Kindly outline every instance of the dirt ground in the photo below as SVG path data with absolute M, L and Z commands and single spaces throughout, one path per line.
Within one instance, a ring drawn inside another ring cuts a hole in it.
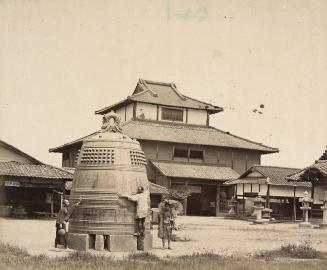
M 253 254 L 259 251 L 279 248 L 282 244 L 295 243 L 310 241 L 312 246 L 321 251 L 327 252 L 327 230 L 317 229 L 314 228 L 308 229 L 299 228 L 298 223 L 283 223 L 263 225 L 253 225 L 250 221 L 232 220 L 216 217 L 179 217 L 177 221 L 182 230 L 175 231 L 177 237 L 183 241 L 172 242 L 172 250 L 161 250 L 161 240 L 157 236 L 157 231 L 154 227 L 152 231 L 154 238 L 153 248 L 152 253 L 160 257 L 170 256 L 191 255 L 189 254 L 211 252 L 223 255 L 244 255 Z M 0 241 L 13 244 L 20 247 L 25 247 L 30 254 L 35 255 L 45 254 L 50 257 L 67 255 L 73 250 L 66 250 L 62 248 L 54 248 L 55 224 L 55 220 L 33 220 L 27 219 L 23 220 L 4 218 L 0 218 Z M 128 255 L 123 253 L 112 253 L 104 251 L 100 254 L 106 254 L 110 256 L 121 257 Z

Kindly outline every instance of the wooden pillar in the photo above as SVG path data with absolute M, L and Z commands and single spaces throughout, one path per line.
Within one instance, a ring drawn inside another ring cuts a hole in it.
M 62 208 L 63 204 L 63 195 L 61 192 L 60 197 L 60 208 Z
M 245 216 L 245 202 L 244 189 L 245 191 L 244 183 L 242 184 L 243 186 L 243 193 L 242 191 L 243 195 L 242 193 L 243 199 L 243 216 Z
M 296 186 L 294 186 L 293 189 L 293 218 L 295 221 L 297 217 L 296 214 Z
M 270 208 L 270 186 L 271 185 L 267 184 L 267 188 L 266 199 L 266 208 Z
M 184 215 L 188 214 L 187 213 L 187 198 L 185 198 L 184 201 Z M 188 182 L 186 179 L 184 185 L 185 191 L 188 190 Z
M 188 124 L 188 108 L 186 108 L 186 124 Z
M 221 185 L 220 182 L 217 182 L 216 191 L 216 216 L 218 216 L 220 212 L 219 208 L 220 206 L 220 189 Z
M 136 102 L 134 102 L 133 105 L 133 119 L 136 119 Z
M 54 191 L 52 191 L 51 195 L 50 210 L 51 216 L 53 216 L 54 212 Z

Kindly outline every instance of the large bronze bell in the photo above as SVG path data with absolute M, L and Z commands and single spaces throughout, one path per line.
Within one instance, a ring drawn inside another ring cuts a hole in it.
M 136 203 L 127 199 L 120 194 L 135 194 L 139 186 L 143 187 L 145 191 L 149 191 L 149 184 L 146 172 L 146 159 L 138 141 L 132 139 L 122 133 L 119 116 L 113 112 L 111 112 L 103 117 L 103 123 L 101 131 L 91 137 L 84 140 L 78 157 L 76 169 L 72 185 L 70 200 L 73 202 L 82 197 L 82 203 L 76 208 L 72 214 L 69 225 L 68 238 L 68 247 L 73 249 L 86 250 L 90 248 L 94 248 L 98 250 L 107 249 L 111 251 L 133 251 L 137 249 L 137 246 L 141 246 L 145 249 L 150 249 L 152 245 L 152 237 L 149 230 L 149 220 L 146 221 L 145 237 L 135 237 L 136 227 L 135 215 L 136 211 Z M 137 243 L 137 241 L 142 241 L 142 243 Z

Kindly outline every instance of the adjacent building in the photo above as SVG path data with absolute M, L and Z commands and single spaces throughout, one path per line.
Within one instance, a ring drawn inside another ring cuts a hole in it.
M 66 182 L 72 181 L 73 174 L 65 170 L 52 166 L 44 164 L 36 159 L 4 141 L 0 141 L 0 214 L 7 216 L 15 213 L 19 216 L 46 215 L 51 215 L 59 210 L 63 193 L 64 195 Z
M 291 218 L 296 219 L 302 216 L 301 215 L 299 198 L 303 197 L 305 191 L 308 191 L 311 195 L 311 183 L 303 181 L 291 182 L 286 179 L 288 175 L 298 173 L 301 169 L 272 166 L 268 166 L 254 165 L 245 172 L 236 180 L 228 181 L 226 184 L 234 186 L 235 196 L 239 202 L 238 210 L 247 214 L 251 214 L 253 210 L 253 202 L 255 197 L 260 196 L 265 200 L 265 206 L 273 210 L 272 215 L 273 217 L 287 219 Z
M 158 184 L 175 191 L 190 194 L 184 202 L 186 214 L 203 215 L 217 214 L 227 211 L 227 201 L 232 195 L 228 186 L 222 185 L 225 181 L 235 179 L 241 174 L 255 164 L 261 164 L 261 155 L 266 154 L 277 153 L 278 149 L 248 140 L 210 126 L 210 116 L 223 111 L 222 108 L 184 95 L 179 91 L 174 83 L 165 83 L 146 80 L 139 80 L 132 94 L 122 101 L 96 111 L 96 114 L 103 115 L 113 110 L 121 116 L 123 132 L 139 141 L 147 159 L 147 169 L 148 179 L 153 183 Z M 75 167 L 77 156 L 83 141 L 87 136 L 50 149 L 50 152 L 62 153 L 62 167 Z

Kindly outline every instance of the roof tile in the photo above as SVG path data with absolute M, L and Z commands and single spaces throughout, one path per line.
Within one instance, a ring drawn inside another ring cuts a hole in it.
M 235 179 L 240 175 L 232 169 L 228 167 L 222 167 L 215 165 L 211 165 L 207 164 L 205 165 L 201 164 L 185 163 L 178 162 L 156 161 L 151 161 L 155 168 L 156 168 L 164 175 L 170 177 L 199 179 L 216 180 L 224 181 L 227 180 Z
M 31 177 L 49 179 L 73 179 L 73 174 L 53 166 L 42 164 L 37 165 L 33 164 L 27 164 L 14 161 L 8 162 L 0 162 L 0 175 L 7 176 L 27 177 Z

